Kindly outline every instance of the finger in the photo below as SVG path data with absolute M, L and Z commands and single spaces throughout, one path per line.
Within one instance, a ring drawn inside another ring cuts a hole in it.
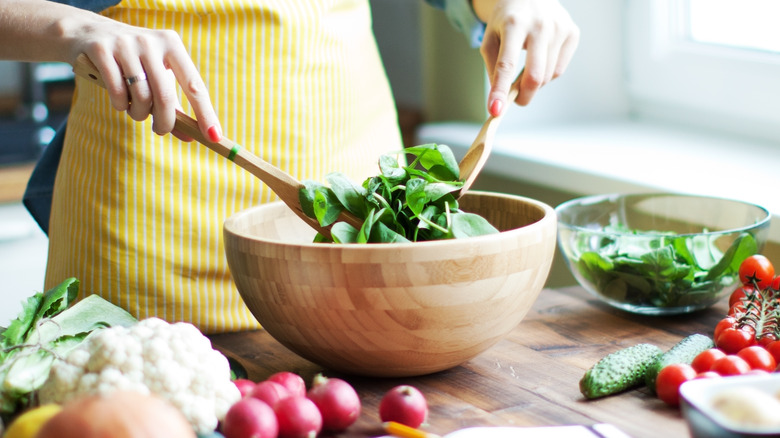
M 507 96 L 512 85 L 521 67 L 520 62 L 524 37 L 518 38 L 513 36 L 503 38 L 501 43 L 491 79 L 491 89 L 488 98 L 488 108 L 491 115 L 496 116 L 502 114 L 507 105 Z
M 101 51 L 94 51 L 86 54 L 99 71 L 105 85 L 111 104 L 116 110 L 125 111 L 129 106 L 129 97 L 121 69 L 117 62 L 112 55 Z
M 544 33 L 538 33 L 529 36 L 527 43 L 527 47 L 526 62 L 522 76 L 519 79 L 520 83 L 518 96 L 515 102 L 522 106 L 528 105 L 538 90 L 545 82 L 547 66 L 547 38 L 545 38 Z
M 495 70 L 495 65 L 497 60 L 500 47 L 500 43 L 499 39 L 495 33 L 491 33 L 485 35 L 480 46 L 480 53 L 481 53 L 489 80 L 492 86 L 494 80 Z
M 180 106 L 176 92 L 176 87 L 175 78 L 170 70 L 166 69 L 163 64 L 158 62 L 148 64 L 147 71 L 149 74 L 149 83 L 152 93 L 152 104 L 151 108 L 153 120 L 152 130 L 159 135 L 164 135 L 173 131 L 176 118 L 176 111 Z
M 150 115 L 152 103 L 152 92 L 149 82 L 150 78 L 154 79 L 151 74 L 147 73 L 145 68 L 140 59 L 136 57 L 131 57 L 122 63 L 123 74 L 128 92 L 130 96 L 130 103 L 127 112 L 132 119 L 138 121 L 143 121 Z
M 176 52 L 171 55 L 169 59 L 169 65 L 189 102 L 193 110 L 201 132 L 213 141 L 219 141 L 222 136 L 222 131 L 220 123 L 212 104 L 206 87 L 204 82 L 192 61 L 185 52 Z
M 562 45 L 558 56 L 558 60 L 553 74 L 553 78 L 556 78 L 564 73 L 571 61 L 579 43 L 579 31 L 577 30 L 568 36 Z

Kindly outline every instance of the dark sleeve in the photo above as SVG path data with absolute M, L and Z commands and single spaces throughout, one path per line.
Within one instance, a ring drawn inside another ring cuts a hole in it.
M 453 27 L 463 34 L 472 48 L 476 48 L 480 46 L 485 32 L 485 23 L 481 22 L 474 12 L 471 0 L 425 0 L 426 3 L 435 8 L 443 10 Z
M 83 9 L 89 10 L 93 12 L 99 12 L 104 10 L 110 7 L 118 4 L 122 0 L 49 0 L 59 3 L 65 4 Z

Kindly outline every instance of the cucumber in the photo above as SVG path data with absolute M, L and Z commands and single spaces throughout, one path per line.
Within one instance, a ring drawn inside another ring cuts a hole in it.
M 588 399 L 598 398 L 624 391 L 642 384 L 648 366 L 664 353 L 660 348 L 652 344 L 642 343 L 616 351 L 603 358 L 584 374 L 579 383 L 581 393 Z
M 663 354 L 656 359 L 648 368 L 645 375 L 645 383 L 655 394 L 655 385 L 658 374 L 662 368 L 670 364 L 681 363 L 690 364 L 697 355 L 706 350 L 714 347 L 713 341 L 710 337 L 700 334 L 694 334 L 686 337 Z

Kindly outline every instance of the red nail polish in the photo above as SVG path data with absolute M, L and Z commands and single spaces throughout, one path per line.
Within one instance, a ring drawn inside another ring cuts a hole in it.
M 503 105 L 502 101 L 498 99 L 497 99 L 495 100 L 494 100 L 490 108 L 491 115 L 495 117 L 500 116 Z
M 214 125 L 209 128 L 208 129 L 208 134 L 211 141 L 216 142 L 220 141 L 222 136 L 220 129 L 217 125 Z

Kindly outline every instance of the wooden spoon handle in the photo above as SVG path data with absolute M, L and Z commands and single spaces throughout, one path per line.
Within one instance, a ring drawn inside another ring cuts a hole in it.
M 291 175 L 263 160 L 238 144 L 224 137 L 219 142 L 213 142 L 201 132 L 196 120 L 177 109 L 174 129 L 179 132 L 188 136 L 209 148 L 220 155 L 234 162 L 260 179 L 284 202 L 300 217 L 311 226 L 325 235 L 329 235 L 329 228 L 321 226 L 316 219 L 308 217 L 301 208 L 299 197 L 299 191 L 304 185 Z M 76 63 L 73 68 L 75 74 L 86 79 L 106 89 L 105 83 L 98 70 L 86 55 L 82 54 L 77 57 Z M 349 213 L 343 213 L 341 219 L 359 228 L 363 222 Z

